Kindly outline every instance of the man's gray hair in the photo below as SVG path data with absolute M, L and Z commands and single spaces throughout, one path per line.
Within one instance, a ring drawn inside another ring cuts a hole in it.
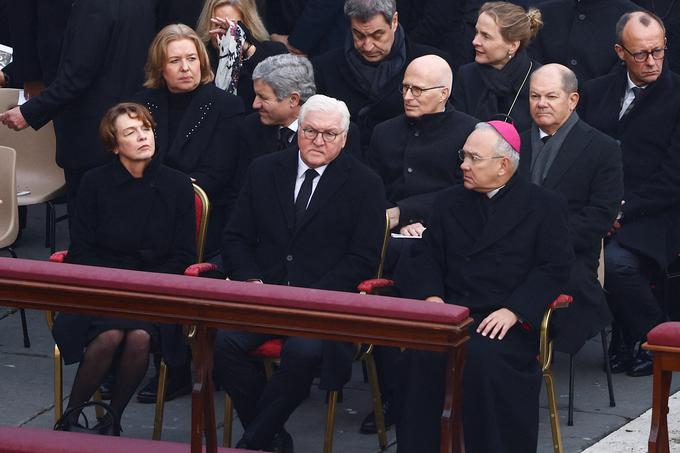
M 344 7 L 344 13 L 349 18 L 355 18 L 362 22 L 366 22 L 377 14 L 382 14 L 388 23 L 391 23 L 393 17 L 396 11 L 396 0 L 346 0 Z
M 518 168 L 520 157 L 519 153 L 513 149 L 513 148 L 494 127 L 484 122 L 476 123 L 475 130 L 486 131 L 492 131 L 497 137 L 497 141 L 494 147 L 496 153 L 507 158 L 515 171 Z
M 346 105 L 343 101 L 323 95 L 317 94 L 309 98 L 301 108 L 298 116 L 299 124 L 304 123 L 304 118 L 308 112 L 315 112 L 330 113 L 338 115 L 341 117 L 341 122 L 340 126 L 344 133 L 349 130 L 350 114 Z
M 645 27 L 649 27 L 653 21 L 657 23 L 663 31 L 664 37 L 666 33 L 665 26 L 662 19 L 655 14 L 647 11 L 631 11 L 623 14 L 616 23 L 615 31 L 617 39 L 617 43 L 621 45 L 623 44 L 623 32 L 625 27 L 632 18 L 636 16 L 639 23 Z
M 299 92 L 301 103 L 305 102 L 316 93 L 316 89 L 313 68 L 309 60 L 305 57 L 288 54 L 282 54 L 269 57 L 258 64 L 253 71 L 252 79 L 256 80 L 260 79 L 271 87 L 278 100 L 281 100 L 289 96 L 294 92 Z

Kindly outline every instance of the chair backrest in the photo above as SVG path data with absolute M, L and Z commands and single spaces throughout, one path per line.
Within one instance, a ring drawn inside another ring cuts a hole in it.
M 205 243 L 207 232 L 208 223 L 210 211 L 210 203 L 207 195 L 203 189 L 196 184 L 193 184 L 195 199 L 196 234 L 196 240 L 197 260 L 200 264 L 203 260 Z
M 14 243 L 17 237 L 19 229 L 18 213 L 15 172 L 16 160 L 16 153 L 14 149 L 4 146 L 0 146 L 0 248 L 4 248 Z
M 31 192 L 18 198 L 20 205 L 29 205 L 48 201 L 60 195 L 64 187 L 64 177 L 62 169 L 58 167 L 55 160 L 56 152 L 56 141 L 53 126 L 51 122 L 36 131 L 30 128 L 17 132 L 5 127 L 0 128 L 0 146 L 8 146 L 15 149 L 17 153 L 16 170 L 17 192 Z M 15 106 L 18 102 L 20 90 L 14 89 L 0 89 L 0 111 L 4 111 L 8 108 Z
M 384 264 L 386 253 L 391 235 L 390 222 L 389 215 L 386 210 L 385 215 L 385 221 L 384 234 L 378 268 L 376 272 L 375 278 L 382 278 L 384 270 Z

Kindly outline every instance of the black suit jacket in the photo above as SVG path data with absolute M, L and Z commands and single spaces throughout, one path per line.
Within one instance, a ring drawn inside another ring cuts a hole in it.
M 76 0 L 66 29 L 58 71 L 55 80 L 39 95 L 21 106 L 21 112 L 31 127 L 38 129 L 53 119 L 56 138 L 56 160 L 60 167 L 76 170 L 84 170 L 108 162 L 112 155 L 104 149 L 98 137 L 99 124 L 106 110 L 141 89 L 144 75 L 143 71 L 149 45 L 154 36 L 155 22 L 155 0 Z
M 464 113 L 456 111 L 451 104 L 447 104 L 446 112 L 424 115 L 416 120 L 409 119 L 404 114 L 376 125 L 366 159 L 369 164 L 383 179 L 389 204 L 400 208 L 400 225 L 405 225 L 420 221 L 426 225 L 435 197 L 439 191 L 461 182 L 458 152 L 477 123 L 476 119 Z
M 282 152 L 265 155 L 254 161 L 250 167 L 244 186 L 224 234 L 222 255 L 225 273 L 235 280 L 260 279 L 266 283 L 353 292 L 359 282 L 374 275 L 377 267 L 384 229 L 384 193 L 380 179 L 369 169 L 344 151 L 327 167 L 314 192 L 304 219 L 298 227 L 294 226 L 294 191 L 298 162 L 297 148 L 290 148 Z M 339 388 L 350 378 L 353 347 L 333 342 L 325 342 L 322 369 L 322 381 L 325 388 Z
M 543 64 L 558 63 L 566 66 L 575 72 L 581 83 L 609 73 L 620 61 L 612 48 L 616 42 L 615 25 L 623 13 L 640 10 L 639 6 L 628 0 L 550 0 L 539 5 L 544 25 L 528 49 L 531 57 Z
M 622 68 L 614 73 L 590 81 L 584 85 L 579 106 L 581 118 L 589 124 L 619 141 L 621 146 L 624 176 L 624 201 L 622 227 L 617 234 L 622 245 L 655 260 L 663 269 L 676 258 L 680 249 L 680 131 L 680 76 L 673 74 L 665 64 L 664 69 L 655 83 L 651 84 L 642 92 L 631 111 L 620 121 L 618 117 L 627 84 L 626 68 Z
M 601 242 L 610 228 L 619 209 L 623 193 L 623 174 L 620 148 L 616 141 L 579 120 L 566 137 L 541 186 L 563 197 L 567 203 L 569 214 L 569 233 L 576 257 L 572 267 L 567 292 L 575 298 L 575 302 L 569 310 L 563 310 L 556 314 L 556 348 L 566 352 L 577 352 L 586 340 L 596 334 L 612 320 L 597 276 Z M 530 181 L 530 167 L 533 153 L 531 136 L 532 130 L 521 135 L 520 175 Z
M 359 126 L 363 149 L 367 147 L 374 127 L 379 123 L 403 113 L 403 100 L 398 88 L 403 80 L 403 76 L 407 66 L 414 59 L 424 55 L 433 54 L 440 56 L 448 61 L 450 57 L 438 49 L 410 42 L 407 37 L 406 42 L 406 62 L 400 73 L 391 80 L 386 86 L 378 99 L 370 99 L 368 94 L 363 92 L 348 66 L 343 48 L 330 51 L 312 60 L 314 69 L 317 92 L 343 101 L 347 104 L 352 120 Z
M 408 297 L 423 299 L 429 296 L 441 296 L 446 302 L 469 307 L 473 318 L 478 322 L 497 309 L 508 308 L 524 321 L 537 337 L 542 317 L 548 306 L 565 288 L 573 256 L 567 229 L 567 214 L 564 202 L 556 194 L 529 183 L 516 175 L 492 200 L 494 212 L 485 219 L 481 206 L 489 203 L 485 196 L 459 185 L 443 191 L 437 197 L 429 224 L 420 241 L 411 248 L 410 256 L 397 274 L 397 286 Z
M 238 128 L 242 119 L 243 107 L 241 99 L 217 88 L 212 82 L 196 88 L 196 93 L 184 114 L 177 131 L 168 131 L 169 111 L 168 101 L 169 91 L 165 88 L 144 90 L 135 96 L 137 101 L 148 107 L 157 124 L 155 132 L 156 138 L 156 147 L 166 165 L 181 171 L 195 179 L 197 184 L 206 191 L 212 206 L 206 242 L 206 256 L 218 253 L 221 234 L 237 195 L 236 174 L 238 159 Z M 177 134 L 170 145 L 168 137 L 172 134 Z
M 261 122 L 258 112 L 254 112 L 246 116 L 240 127 L 239 134 L 239 143 L 238 170 L 239 182 L 238 187 L 241 187 L 249 166 L 253 160 L 260 156 L 276 151 L 278 148 L 278 125 L 266 125 Z M 361 147 L 358 127 L 354 123 L 350 123 L 345 150 L 351 154 L 356 158 L 362 160 Z M 296 146 L 297 142 L 297 133 L 291 140 L 291 146 Z

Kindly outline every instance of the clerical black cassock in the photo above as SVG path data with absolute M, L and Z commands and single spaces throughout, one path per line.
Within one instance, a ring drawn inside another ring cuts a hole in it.
M 547 307 L 560 293 L 566 284 L 573 255 L 568 235 L 566 204 L 555 195 L 515 176 L 492 196 L 456 186 L 442 192 L 435 202 L 431 221 L 423 237 L 397 271 L 397 285 L 403 296 L 420 299 L 430 296 L 441 296 L 447 302 L 469 307 L 476 324 L 471 327 L 467 361 L 464 369 L 463 416 L 466 452 L 529 452 L 537 450 L 540 375 L 538 360 L 540 322 Z M 444 393 L 445 357 L 441 352 L 405 351 L 400 375 L 403 391 L 397 404 L 399 412 L 397 431 L 399 452 L 429 453 L 439 452 L 439 426 Z M 521 320 L 508 331 L 503 340 L 493 340 L 476 333 L 477 324 L 491 313 L 502 308 L 508 308 Z

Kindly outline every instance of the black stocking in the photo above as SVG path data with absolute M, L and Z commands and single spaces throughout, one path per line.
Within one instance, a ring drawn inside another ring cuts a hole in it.
M 116 352 L 124 337 L 124 332 L 117 330 L 111 330 L 102 333 L 90 342 L 87 347 L 78 369 L 71 392 L 67 408 L 76 407 L 88 401 L 103 381 L 112 363 Z
M 122 413 L 134 393 L 147 372 L 149 359 L 150 343 L 150 336 L 145 330 L 134 330 L 126 333 L 122 351 L 119 359 L 115 377 L 115 384 L 113 390 L 111 402 L 111 406 L 119 417 L 122 417 Z

